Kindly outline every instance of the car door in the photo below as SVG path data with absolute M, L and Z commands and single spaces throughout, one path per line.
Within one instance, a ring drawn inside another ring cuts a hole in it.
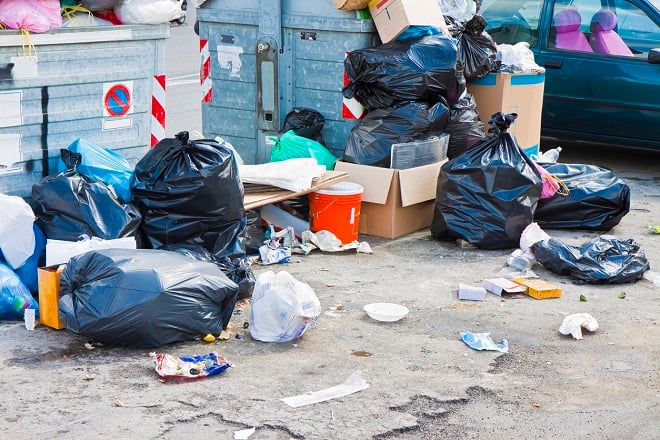
M 543 135 L 556 137 L 640 147 L 660 148 L 660 75 L 660 64 L 649 64 L 648 51 L 653 48 L 660 48 L 660 20 L 657 9 L 652 8 L 649 3 L 637 0 L 552 0 L 547 2 L 539 30 L 538 43 L 534 49 L 537 63 L 546 68 L 546 78 L 542 122 Z M 595 14 L 602 9 L 609 9 L 617 22 L 613 30 L 629 47 L 632 54 L 601 53 L 582 49 L 557 47 L 557 26 L 553 26 L 553 18 L 566 8 L 578 11 L 581 17 L 579 29 L 588 41 L 593 40 L 591 22 Z

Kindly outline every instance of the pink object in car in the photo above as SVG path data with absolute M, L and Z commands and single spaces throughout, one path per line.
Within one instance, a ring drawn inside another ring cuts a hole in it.
M 593 50 L 584 34 L 579 29 L 581 22 L 581 17 L 578 11 L 574 9 L 566 9 L 556 13 L 553 19 L 553 24 L 556 30 L 556 48 L 586 52 L 593 52 Z
M 590 25 L 591 33 L 590 42 L 595 52 L 605 54 L 632 56 L 632 52 L 614 29 L 617 23 L 617 16 L 610 10 L 603 9 L 594 14 Z

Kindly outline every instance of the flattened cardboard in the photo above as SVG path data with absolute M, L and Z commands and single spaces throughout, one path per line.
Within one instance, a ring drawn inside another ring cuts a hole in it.
M 364 189 L 360 214 L 359 233 L 387 238 L 395 238 L 430 226 L 432 221 L 435 199 L 438 174 L 442 165 L 445 161 L 419 167 L 403 170 L 399 170 L 361 165 L 338 161 L 335 166 L 335 170 L 344 171 L 349 174 L 349 181 L 362 185 Z
M 525 73 L 491 73 L 481 78 L 468 82 L 467 89 L 474 97 L 478 112 L 486 130 L 490 127 L 488 122 L 494 113 L 501 112 L 506 114 L 517 113 L 518 117 L 509 129 L 509 133 L 513 135 L 521 148 L 528 150 L 538 149 L 540 143 L 541 121 L 545 79 L 545 70 L 541 69 L 539 72 Z

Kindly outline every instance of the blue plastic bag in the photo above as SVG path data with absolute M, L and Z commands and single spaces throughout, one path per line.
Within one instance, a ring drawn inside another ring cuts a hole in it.
M 100 146 L 79 138 L 70 144 L 67 149 L 60 149 L 61 157 L 57 164 L 59 173 L 72 169 L 81 174 L 103 182 L 111 188 L 122 202 L 129 203 L 132 199 L 130 187 L 130 183 L 133 173 L 133 169 L 123 157 L 113 150 Z
M 9 266 L 0 263 L 0 319 L 22 319 L 24 310 L 30 308 L 36 310 L 35 314 L 38 318 L 38 303 L 32 296 L 27 288 L 16 274 L 12 270 Z

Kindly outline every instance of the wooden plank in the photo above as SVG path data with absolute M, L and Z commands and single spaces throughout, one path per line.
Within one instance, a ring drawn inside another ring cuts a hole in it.
M 307 190 L 296 192 L 282 189 L 274 191 L 268 191 L 252 192 L 244 194 L 244 206 L 246 210 L 254 209 L 259 207 L 313 192 L 323 188 L 348 179 L 349 175 L 343 171 L 326 171 L 318 180 L 313 182 L 312 187 Z

